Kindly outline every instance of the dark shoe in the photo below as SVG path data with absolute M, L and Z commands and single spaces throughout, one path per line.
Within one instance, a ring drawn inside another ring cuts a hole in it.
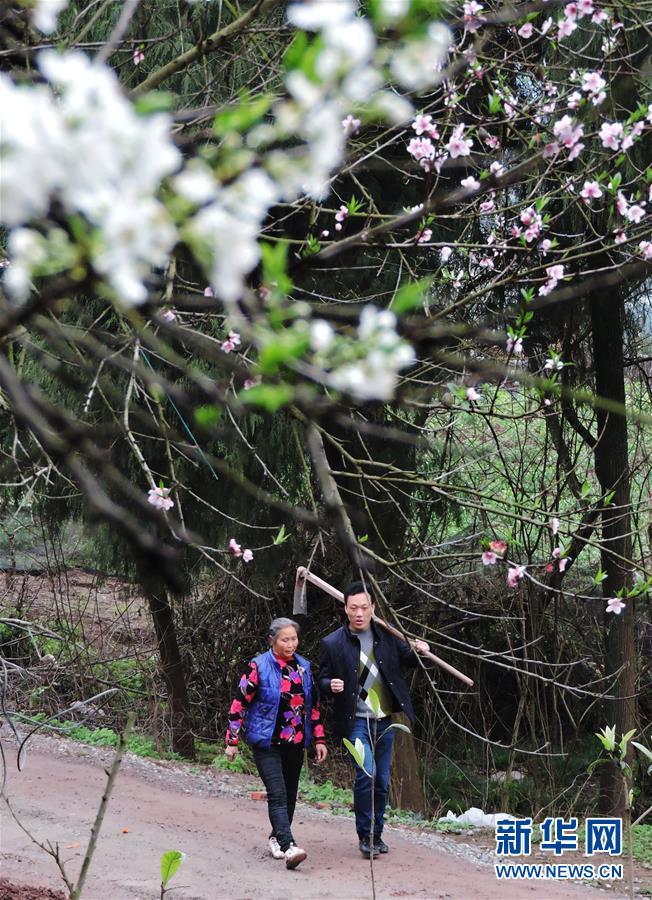
M 374 850 L 381 854 L 386 854 L 389 852 L 389 848 L 387 844 L 383 841 L 381 836 L 374 836 Z
M 359 849 L 365 859 L 369 859 L 371 857 L 372 851 L 371 845 L 369 837 L 362 837 L 359 841 Z M 375 859 L 378 855 L 378 849 L 374 846 L 373 851 L 373 855 Z

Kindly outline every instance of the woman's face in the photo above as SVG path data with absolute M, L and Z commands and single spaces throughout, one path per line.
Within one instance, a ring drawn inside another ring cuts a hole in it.
M 296 650 L 298 645 L 298 636 L 296 630 L 293 626 L 288 626 L 279 630 L 273 642 L 272 647 L 274 654 L 280 658 L 286 659 L 290 659 Z

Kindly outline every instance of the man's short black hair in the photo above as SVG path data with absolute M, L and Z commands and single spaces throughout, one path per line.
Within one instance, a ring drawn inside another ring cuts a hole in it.
M 344 603 L 347 603 L 349 596 L 363 593 L 367 594 L 372 605 L 375 601 L 368 585 L 367 587 L 361 580 L 357 580 L 350 583 L 344 592 Z

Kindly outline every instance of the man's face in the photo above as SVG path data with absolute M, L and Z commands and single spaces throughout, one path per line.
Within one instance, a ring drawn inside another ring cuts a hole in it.
M 373 605 L 367 593 L 362 593 L 350 595 L 347 599 L 345 610 L 350 626 L 353 631 L 365 631 L 369 626 L 372 618 L 373 610 Z

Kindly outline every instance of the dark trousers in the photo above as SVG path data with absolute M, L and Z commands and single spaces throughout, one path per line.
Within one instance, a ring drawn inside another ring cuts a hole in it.
M 282 850 L 286 851 L 294 840 L 291 830 L 291 825 L 295 809 L 300 774 L 304 756 L 303 748 L 292 745 L 282 746 L 273 745 L 268 749 L 253 747 L 253 754 L 256 765 L 267 792 L 269 818 L 272 826 L 272 835 L 276 837 Z

